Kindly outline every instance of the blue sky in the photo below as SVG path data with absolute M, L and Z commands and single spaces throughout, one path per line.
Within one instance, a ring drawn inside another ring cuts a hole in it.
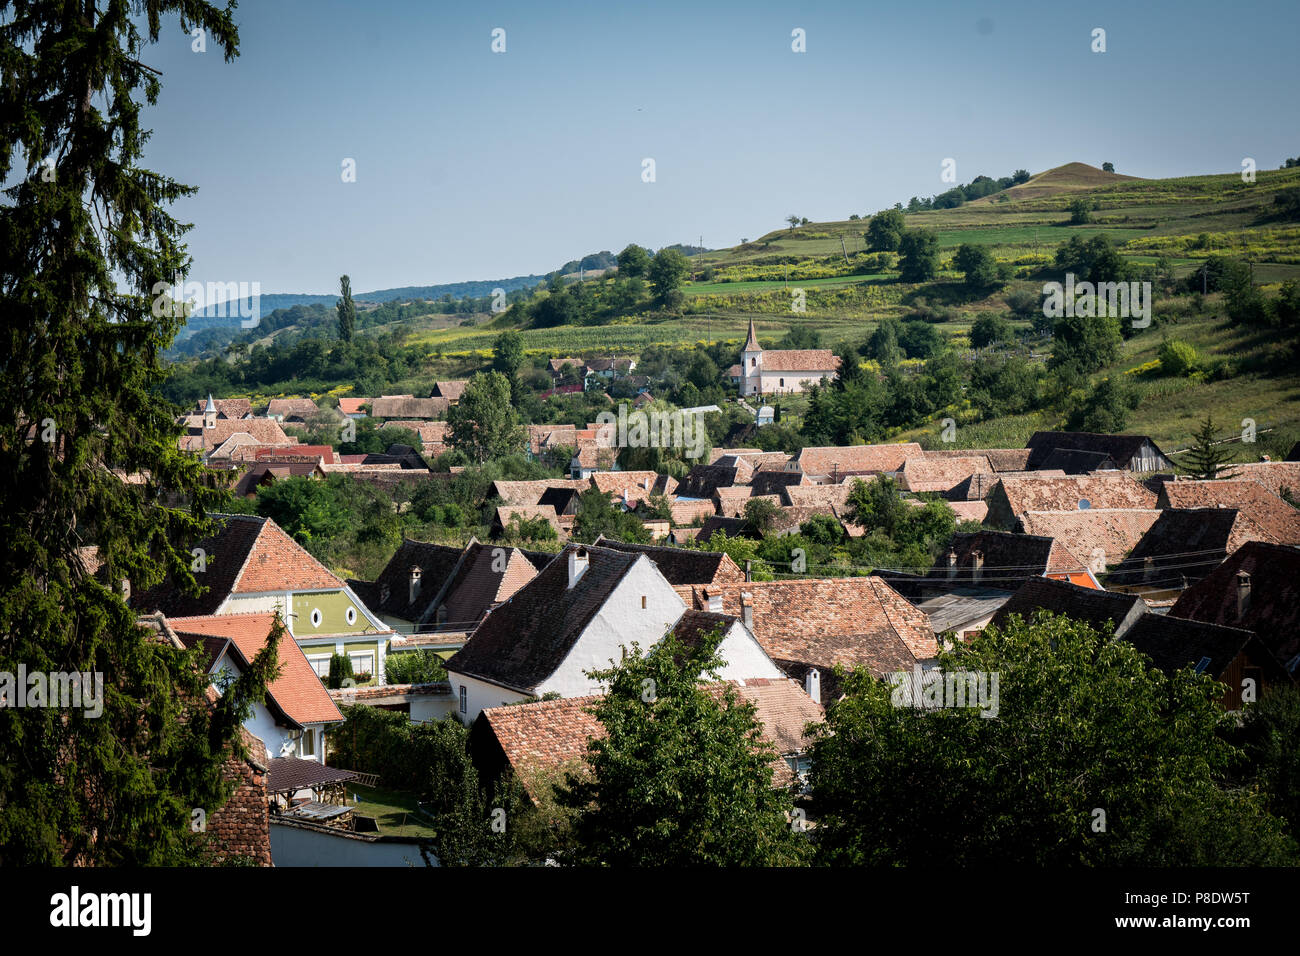
M 154 133 L 146 158 L 151 167 L 201 188 L 175 210 L 195 227 L 188 237 L 196 281 L 259 281 L 263 292 L 332 293 L 346 271 L 358 291 L 545 272 L 594 250 L 685 242 L 724 247 L 778 228 L 791 212 L 815 220 L 841 219 L 944 190 L 940 163 L 954 157 L 959 181 L 1081 161 L 1148 178 L 1238 170 L 1248 155 L 1265 170 L 1300 152 L 1300 103 L 1295 94 L 1293 43 L 1300 26 L 1300 4 L 1175 2 L 682 3 L 464 4 L 322 0 L 248 0 L 237 10 L 242 55 L 226 64 L 212 43 L 202 55 L 174 22 L 143 60 L 164 72 L 162 97 L 146 118 Z M 1106 53 L 1089 49 L 1095 27 L 1106 29 Z M 491 52 L 491 31 L 506 30 L 506 53 Z M 641 182 L 642 159 L 655 159 L 656 182 Z M 790 50 L 794 28 L 806 30 L 806 53 Z M 356 182 L 342 182 L 343 159 L 356 160 Z

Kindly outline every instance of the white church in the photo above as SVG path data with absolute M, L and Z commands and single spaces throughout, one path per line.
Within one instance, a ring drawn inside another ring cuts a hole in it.
M 830 349 L 764 350 L 758 343 L 753 321 L 751 317 L 747 339 L 742 349 L 740 365 L 731 368 L 732 380 L 739 386 L 741 395 L 755 395 L 800 392 L 824 379 L 830 380 L 836 378 L 840 361 Z

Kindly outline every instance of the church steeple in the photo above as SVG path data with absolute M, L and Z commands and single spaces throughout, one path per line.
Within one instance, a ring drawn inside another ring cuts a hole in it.
M 747 352 L 761 352 L 761 347 L 758 343 L 753 319 L 752 316 L 749 322 L 747 339 L 743 347 L 742 351 Z

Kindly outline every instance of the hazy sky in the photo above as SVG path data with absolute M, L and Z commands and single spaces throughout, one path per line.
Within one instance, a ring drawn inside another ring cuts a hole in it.
M 949 188 L 940 178 L 942 160 L 955 157 L 959 182 L 1082 161 L 1145 177 L 1238 171 L 1248 155 L 1265 170 L 1300 152 L 1294 45 L 1300 23 L 1300 3 L 1118 2 L 823 2 L 462 3 L 316 0 L 246 0 L 237 11 L 242 55 L 227 65 L 213 44 L 200 54 L 175 22 L 143 60 L 165 72 L 162 98 L 146 118 L 154 133 L 146 161 L 201 191 L 179 204 L 198 281 L 259 281 L 263 292 L 333 293 L 345 271 L 358 291 L 545 272 L 589 252 L 684 242 L 725 247 L 778 228 L 791 212 L 815 220 L 841 219 Z M 1106 53 L 1090 51 L 1096 27 L 1106 29 Z M 505 29 L 506 53 L 492 53 L 492 30 Z M 806 33 L 806 53 L 791 51 L 794 28 Z M 655 183 L 641 181 L 644 158 L 655 160 Z M 342 182 L 343 161 L 356 162 L 356 182 Z

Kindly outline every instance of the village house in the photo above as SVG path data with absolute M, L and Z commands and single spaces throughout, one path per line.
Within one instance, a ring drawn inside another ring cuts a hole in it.
M 974 586 L 1014 591 L 1027 581 L 1039 577 L 1050 577 L 1087 587 L 1100 589 L 1100 585 L 1082 560 L 1055 538 L 986 530 L 970 533 L 955 533 L 941 553 L 941 557 L 920 582 L 921 597 L 950 592 L 956 587 Z
M 1300 546 L 1300 512 L 1258 481 L 1248 478 L 1203 481 L 1179 479 L 1161 482 L 1156 507 L 1181 509 L 1218 507 L 1238 509 L 1279 543 Z
M 803 474 L 816 483 L 838 484 L 848 477 L 862 477 L 899 472 L 909 459 L 923 457 L 924 453 L 920 445 L 914 442 L 868 445 L 805 447 L 785 465 L 787 470 Z
M 938 646 L 927 618 L 878 576 L 828 579 L 816 578 L 745 582 L 736 584 L 678 587 L 678 591 L 697 609 L 738 616 L 785 675 L 801 683 L 814 702 L 825 703 L 838 699 L 843 693 L 833 670 L 837 664 L 850 669 L 861 667 L 878 677 L 899 670 L 911 671 L 917 662 L 928 662 L 937 656 Z
M 1129 509 L 1150 510 L 1156 507 L 1156 495 L 1126 472 L 1107 475 L 1071 476 L 1001 475 L 989 493 L 987 523 L 993 527 L 1009 530 L 1015 527 L 1023 515 L 1029 512 L 1058 512 L 1097 509 Z
M 1059 468 L 1073 474 L 1070 468 L 1092 471 L 1108 467 L 1131 472 L 1147 473 L 1175 471 L 1173 463 L 1147 435 L 1120 435 L 1074 432 L 1039 431 L 1033 434 L 1026 445 L 1030 452 L 1027 469 Z M 1059 457 L 1056 464 L 1049 464 L 1050 457 L 1059 450 L 1086 454 Z
M 1272 536 L 1243 512 L 1233 508 L 1170 509 L 1163 509 L 1156 521 L 1124 560 L 1109 573 L 1106 580 L 1108 589 L 1141 593 L 1150 604 L 1171 604 L 1185 588 L 1207 576 L 1230 554 L 1249 541 L 1275 542 Z
M 291 640 L 282 640 L 278 648 L 279 675 L 268 683 L 265 703 L 254 702 L 243 727 L 264 744 L 264 758 L 294 757 L 325 763 L 325 735 L 329 727 L 342 722 L 343 717 L 301 649 Z M 275 613 L 229 613 L 222 614 L 166 618 L 167 624 L 187 648 L 201 647 L 205 671 L 213 676 L 213 685 L 219 692 L 225 681 L 240 676 L 266 644 L 275 618 Z
M 270 400 L 266 413 L 267 417 L 279 422 L 304 423 L 312 416 L 318 413 L 319 409 L 315 402 L 308 398 L 280 398 Z
M 430 641 L 412 641 L 409 637 L 394 643 L 394 650 L 423 645 L 441 649 L 458 648 L 490 608 L 508 599 L 553 558 L 554 554 L 483 544 L 473 539 L 463 548 L 404 539 L 375 582 L 351 582 L 386 624 L 414 636 L 429 635 Z
M 383 396 L 372 399 L 370 417 L 380 420 L 390 419 L 427 421 L 437 419 L 445 419 L 450 403 L 447 398 L 437 397 L 419 398 L 409 395 Z
M 432 391 L 432 397 L 443 398 L 447 400 L 450 406 L 458 404 L 468 384 L 467 380 L 436 381 Z
M 366 675 L 383 683 L 385 649 L 395 633 L 361 601 L 348 585 L 322 565 L 269 519 L 250 515 L 222 515 L 216 534 L 199 542 L 192 552 L 194 576 L 203 593 L 192 594 L 170 578 L 156 586 L 131 595 L 130 604 L 143 613 L 159 611 L 170 617 L 199 617 L 279 612 L 316 674 L 326 676 L 332 654 L 348 655 L 359 683 Z
M 741 351 L 741 370 L 740 391 L 742 395 L 801 392 L 825 380 L 832 380 L 837 377 L 840 360 L 830 349 L 787 350 L 764 350 L 758 342 L 754 325 L 751 318 L 746 341 Z
M 1258 541 L 1250 541 L 1238 548 L 1209 574 L 1183 591 L 1168 612 L 1169 616 L 1253 631 L 1289 674 L 1300 678 L 1300 549 Z
M 589 739 L 601 739 L 606 731 L 590 710 L 598 695 L 486 708 L 475 722 L 471 734 L 471 751 L 482 779 L 492 779 L 508 768 L 534 803 L 545 798 L 544 788 L 567 771 L 581 772 Z M 805 776 L 810 768 L 808 753 L 812 742 L 805 729 L 824 720 L 824 709 L 788 678 L 753 678 L 710 684 L 708 690 L 720 699 L 730 687 L 740 703 L 753 702 L 763 741 L 778 754 L 772 765 L 774 786 L 786 786 Z
M 447 663 L 448 675 L 459 702 L 458 717 L 470 725 L 482 710 L 552 693 L 568 698 L 600 692 L 601 688 L 587 673 L 607 666 L 634 643 L 647 650 L 671 629 L 686 642 L 709 630 L 720 630 L 723 636 L 719 652 L 726 663 L 719 676 L 723 679 L 783 676 L 747 628 L 731 615 L 690 610 L 648 556 L 602 547 L 571 545 L 508 601 L 491 610 L 468 641 Z
M 251 400 L 244 398 L 235 398 L 215 400 L 210 393 L 206 403 L 201 400 L 197 402 L 192 415 L 201 418 L 209 412 L 215 412 L 216 420 L 235 420 L 253 417 Z
M 1073 554 L 1085 562 L 1094 575 L 1104 574 L 1108 568 L 1119 564 L 1128 555 L 1159 517 L 1159 509 L 1115 509 L 1095 508 L 1075 511 L 1029 511 L 1021 515 L 1015 530 L 1022 534 L 1050 537 L 1059 541 Z

